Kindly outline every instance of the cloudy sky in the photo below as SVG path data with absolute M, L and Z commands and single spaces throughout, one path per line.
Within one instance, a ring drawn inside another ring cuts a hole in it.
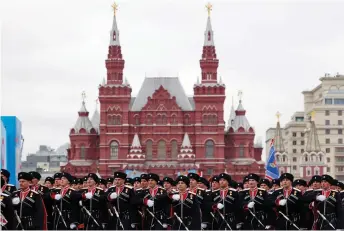
M 1 79 L 2 115 L 16 115 L 22 122 L 25 142 L 23 154 L 35 152 L 41 143 L 56 147 L 68 141 L 69 129 L 74 126 L 81 103 L 81 93 L 84 89 L 87 94 L 87 109 L 93 113 L 98 92 L 98 85 L 106 74 L 105 64 L 113 15 L 110 0 L 60 0 L 56 1 L 36 0 L 10 0 L 2 3 L 0 12 L 1 18 Z M 238 89 L 243 91 L 243 104 L 247 111 L 247 116 L 250 122 L 256 129 L 256 135 L 265 139 L 265 129 L 276 125 L 276 111 L 282 112 L 281 123 L 285 124 L 294 112 L 303 109 L 302 91 L 311 89 L 319 84 L 319 79 L 326 72 L 333 74 L 339 72 L 344 73 L 344 20 L 343 15 L 344 1 L 278 1 L 212 0 L 213 9 L 211 18 L 217 52 L 220 63 L 218 72 L 226 85 L 225 117 L 227 122 L 233 96 L 236 108 L 238 99 L 237 95 Z M 202 0 L 118 0 L 119 10 L 117 16 L 123 55 L 126 63 L 124 73 L 133 89 L 133 96 L 137 94 L 145 76 L 179 76 L 187 95 L 193 95 L 193 85 L 200 74 L 199 60 L 201 55 L 207 16 L 205 6 L 206 2 Z

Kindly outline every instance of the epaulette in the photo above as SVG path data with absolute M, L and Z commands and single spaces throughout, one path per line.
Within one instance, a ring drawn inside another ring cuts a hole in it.
M 160 187 L 157 188 L 161 189 L 166 190 L 166 189 L 160 186 Z
M 190 194 L 197 195 L 196 193 L 189 191 Z
M 36 194 L 40 194 L 39 193 L 33 190 L 30 190 L 30 192 L 32 192 Z
M 12 193 L 20 192 L 20 189 L 17 190 Z
M 246 188 L 241 191 L 248 191 L 249 189 L 250 188 Z
M 233 191 L 237 191 L 237 190 L 233 188 L 229 188 L 229 190 Z
M 104 190 L 104 189 L 100 187 L 96 187 L 97 189 Z
M 309 191 L 314 191 L 314 189 L 307 189 L 306 192 Z
M 197 190 L 200 190 L 205 191 L 205 189 L 201 188 L 197 188 Z
M 340 191 L 333 189 L 331 189 L 331 190 L 331 191 L 338 192 Z
M 6 194 L 1 192 L 1 196 L 9 197 L 7 196 L 10 196 Z
M 257 188 L 260 190 L 266 191 L 266 189 L 262 188 Z
M 211 192 L 212 191 L 208 189 L 204 190 L 207 192 Z
M 213 190 L 212 192 L 216 192 L 220 190 L 221 189 L 215 189 L 217 190 Z
M 139 189 L 135 189 L 137 190 L 135 191 L 142 190 L 142 188 L 137 188 Z
M 127 185 L 124 186 L 131 189 L 133 189 L 133 186 Z
M 282 186 L 281 188 L 275 189 L 275 191 L 279 190 L 283 190 Z
M 296 188 L 292 188 L 295 190 L 299 192 L 300 192 L 302 191 Z
M 317 190 L 313 190 L 319 192 L 324 190 L 322 189 L 315 189 Z

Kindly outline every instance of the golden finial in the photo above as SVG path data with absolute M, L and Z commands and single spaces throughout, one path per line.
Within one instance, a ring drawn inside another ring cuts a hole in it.
M 116 14 L 117 9 L 118 11 L 118 6 L 114 1 L 114 4 L 112 6 L 114 13 L 115 16 Z
M 84 90 L 81 95 L 82 97 L 82 101 L 85 102 L 86 96 L 86 94 Z
M 316 113 L 314 109 L 313 111 L 310 112 L 311 120 L 314 121 Z
M 212 4 L 210 2 L 204 7 L 206 7 L 208 12 L 208 16 L 210 16 L 210 12 L 212 11 Z
M 277 121 L 280 122 L 281 113 L 279 111 L 276 113 Z

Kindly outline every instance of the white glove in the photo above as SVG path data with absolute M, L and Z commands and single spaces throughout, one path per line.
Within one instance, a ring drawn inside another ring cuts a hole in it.
M 242 223 L 238 223 L 236 226 L 236 229 L 241 229 L 242 225 Z
M 110 194 L 110 198 L 112 199 L 116 199 L 118 196 L 119 195 L 115 192 L 114 192 Z
M 172 197 L 173 200 L 178 201 L 180 200 L 180 195 L 178 194 L 174 194 Z
M 70 229 L 75 229 L 76 227 L 77 226 L 73 223 L 71 224 L 70 225 Z
M 20 203 L 20 201 L 19 197 L 14 197 L 12 200 L 13 205 L 16 205 Z
M 86 193 L 85 195 L 87 199 L 91 199 L 93 196 L 91 192 Z
M 131 224 L 131 228 L 135 229 L 134 228 L 137 226 L 135 224 Z
M 163 229 L 164 227 L 165 229 L 169 226 L 168 225 L 164 223 L 163 225 Z
M 269 225 L 268 225 L 264 228 L 267 230 L 268 230 L 272 227 Z
M 207 228 L 207 224 L 205 223 L 201 223 L 201 227 L 202 229 L 206 229 Z
M 153 207 L 154 205 L 154 201 L 152 200 L 148 200 L 147 203 L 148 208 L 149 207 Z
M 323 195 L 318 195 L 316 198 L 316 200 L 321 201 L 323 201 L 327 198 Z
M 220 203 L 218 203 L 217 206 L 218 209 L 223 209 L 224 207 L 224 205 Z
M 61 199 L 62 198 L 61 194 L 56 194 L 55 196 L 55 200 L 57 200 L 57 201 Z
M 287 200 L 285 199 L 283 199 L 279 201 L 279 205 L 281 206 L 285 206 L 287 202 Z
M 248 206 L 248 208 L 252 209 L 254 207 L 255 203 L 256 202 L 249 202 L 247 206 Z

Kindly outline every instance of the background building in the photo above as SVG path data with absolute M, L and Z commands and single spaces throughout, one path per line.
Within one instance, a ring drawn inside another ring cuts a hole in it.
M 264 176 L 265 171 L 264 164 L 261 160 L 262 145 L 254 145 L 255 132 L 246 117 L 246 113 L 241 98 L 236 110 L 232 109 L 227 130 L 225 127 L 224 109 L 225 93 L 225 86 L 218 77 L 217 69 L 219 64 L 215 49 L 214 38 L 210 17 L 208 17 L 204 37 L 203 52 L 200 60 L 201 78 L 194 86 L 194 94 L 191 98 L 187 96 L 178 77 L 146 77 L 136 98 L 131 96 L 132 89 L 127 80 L 123 79 L 124 63 L 119 38 L 119 33 L 115 15 L 110 35 L 110 43 L 106 63 L 107 77 L 99 87 L 100 114 L 96 111 L 91 120 L 84 101 L 79 112 L 79 116 L 75 125 L 70 132 L 71 147 L 68 151 L 68 163 L 62 168 L 78 176 L 97 171 L 103 176 L 112 175 L 115 170 L 122 170 L 140 172 L 154 171 L 163 175 L 175 176 L 182 172 L 196 171 L 205 176 L 209 176 L 221 172 L 227 172 L 239 181 L 250 172 L 255 172 Z
M 26 160 L 22 162 L 22 171 L 26 171 L 27 172 L 31 171 L 35 171 L 39 172 L 42 176 L 42 178 L 53 175 L 55 173 L 60 171 L 60 165 L 66 163 L 67 161 L 67 149 L 69 148 L 69 144 L 64 144 L 57 149 L 55 150 L 45 145 L 40 145 L 39 149 L 36 153 L 27 155 Z
M 287 163 L 283 163 L 283 159 L 279 166 L 283 168 L 279 169 L 288 171 L 294 174 L 298 177 L 307 176 L 307 173 L 313 174 L 326 172 L 339 180 L 344 181 L 344 146 L 343 142 L 344 98 L 344 76 L 339 74 L 332 76 L 326 75 L 320 79 L 321 83 L 311 91 L 306 91 L 302 92 L 304 96 L 304 111 L 295 113 L 290 121 L 281 130 L 282 138 L 286 153 L 285 158 Z M 275 137 L 277 133 L 277 128 L 269 128 L 266 133 L 266 151 L 268 152 L 271 139 Z M 303 166 L 304 162 L 309 162 L 313 164 Z M 322 170 L 325 163 L 326 169 Z M 313 153 L 317 153 L 316 157 Z M 311 113 L 313 116 L 311 120 Z
M 10 183 L 16 185 L 17 181 L 17 175 L 21 170 L 21 161 L 22 149 L 24 141 L 22 134 L 22 129 L 20 120 L 14 116 L 1 116 L 1 120 L 6 131 L 4 134 L 6 134 L 6 139 L 2 139 L 2 141 L 6 142 L 6 153 L 4 157 L 4 160 L 2 159 L 1 163 L 4 163 L 2 167 L 7 169 L 11 174 Z

